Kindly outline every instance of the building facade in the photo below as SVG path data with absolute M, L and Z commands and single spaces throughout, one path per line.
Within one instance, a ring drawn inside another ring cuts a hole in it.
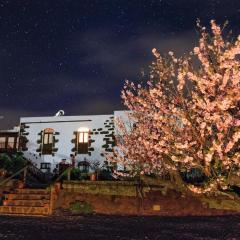
M 115 135 L 116 129 L 114 121 L 115 118 L 119 118 L 126 119 L 127 115 L 125 111 L 115 111 L 113 114 L 105 115 L 72 116 L 61 116 L 39 117 L 25 117 L 20 119 L 20 127 L 19 150 L 23 152 L 25 157 L 33 162 L 38 168 L 45 169 L 49 169 L 52 171 L 62 161 L 70 161 L 70 155 L 74 155 L 77 163 L 88 161 L 88 162 L 97 161 L 102 165 L 105 159 L 104 153 L 108 152 L 112 152 L 112 150 L 115 145 Z
M 19 130 L 18 126 L 13 129 L 9 130 L 1 130 L 0 133 L 0 153 L 2 153 L 13 154 L 17 152 L 18 148 Z

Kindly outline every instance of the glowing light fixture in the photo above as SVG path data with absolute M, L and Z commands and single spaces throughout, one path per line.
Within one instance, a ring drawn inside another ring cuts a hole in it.
M 78 130 L 78 132 L 89 132 L 89 128 L 84 127 L 80 127 Z

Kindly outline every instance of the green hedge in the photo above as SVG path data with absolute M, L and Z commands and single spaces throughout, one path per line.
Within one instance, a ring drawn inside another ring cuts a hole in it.
M 5 169 L 9 174 L 14 173 L 21 169 L 27 164 L 27 160 L 24 158 L 22 153 L 16 153 L 10 157 L 9 155 L 5 154 L 0 154 L 0 169 Z

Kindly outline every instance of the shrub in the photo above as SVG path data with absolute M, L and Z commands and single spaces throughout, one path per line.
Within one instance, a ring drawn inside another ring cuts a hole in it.
M 102 169 L 99 173 L 98 176 L 98 180 L 114 180 L 113 175 L 112 177 L 112 172 L 106 169 Z
M 89 180 L 90 178 L 90 174 L 89 173 L 81 172 L 79 178 L 79 180 Z
M 182 173 L 181 171 L 181 175 L 184 181 L 187 183 L 197 184 L 202 183 L 206 180 L 206 177 L 202 170 L 198 168 L 191 168 L 193 169 L 183 171 Z
M 16 172 L 21 169 L 25 166 L 26 166 L 27 162 L 27 161 L 24 157 L 22 153 L 17 153 L 13 155 L 11 160 L 12 162 L 11 170 L 13 173 Z
M 71 170 L 71 179 L 74 180 L 78 180 L 80 176 L 80 170 L 77 168 L 75 168 Z
M 16 153 L 10 157 L 9 155 L 5 154 L 0 154 L 0 168 L 7 170 L 7 172 L 12 173 L 14 173 L 21 169 L 27 164 L 27 160 L 23 157 L 22 153 Z
M 0 169 L 4 169 L 8 171 L 10 171 L 12 167 L 12 162 L 10 157 L 6 154 L 0 154 Z
M 93 212 L 93 208 L 91 204 L 84 202 L 77 202 L 70 205 L 70 211 L 75 214 L 92 214 Z

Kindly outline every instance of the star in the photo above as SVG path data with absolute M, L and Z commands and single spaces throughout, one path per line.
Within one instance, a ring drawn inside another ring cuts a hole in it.
M 196 38 L 196 19 L 200 18 L 204 25 L 208 26 L 210 20 L 214 18 L 221 24 L 228 19 L 230 27 L 235 34 L 239 34 L 240 8 L 240 1 L 234 0 L 230 1 L 210 0 L 193 1 L 181 0 L 161 0 L 121 1 L 101 0 L 71 1 L 67 0 L 55 1 L 6 1 L 0 1 L 0 88 L 0 111 L 10 111 L 20 113 L 14 114 L 11 120 L 6 118 L 1 121 L 0 128 L 10 128 L 19 122 L 19 114 L 29 112 L 35 116 L 44 115 L 54 111 L 61 98 L 62 107 L 66 109 L 69 115 L 79 115 L 79 109 L 87 109 L 85 105 L 92 106 L 97 102 L 99 103 L 99 112 L 106 113 L 105 103 L 109 103 L 108 112 L 118 109 L 122 109 L 120 94 L 125 79 L 137 81 L 143 77 L 148 78 L 148 66 L 153 60 L 151 49 L 156 48 L 164 53 L 173 50 L 180 53 L 189 49 L 194 46 Z M 89 113 L 95 114 L 93 109 L 89 108 L 85 112 L 81 110 L 81 114 Z

